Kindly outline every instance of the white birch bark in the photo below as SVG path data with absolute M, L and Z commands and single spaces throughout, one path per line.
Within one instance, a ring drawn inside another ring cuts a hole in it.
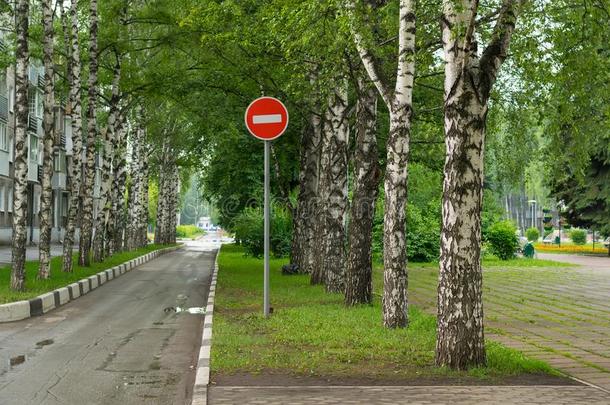
M 79 248 L 79 264 L 82 266 L 89 266 L 91 258 L 90 256 L 93 228 L 93 214 L 94 198 L 93 198 L 95 175 L 95 148 L 97 136 L 97 95 L 98 80 L 97 76 L 98 70 L 98 50 L 97 39 L 98 25 L 97 0 L 90 0 L 90 25 L 89 62 L 87 132 L 86 150 L 84 178 L 84 183 L 82 191 L 83 195 L 83 200 L 81 230 Z
M 53 159 L 55 139 L 55 130 L 53 109 L 55 104 L 54 91 L 54 81 L 53 46 L 54 36 L 52 0 L 42 0 L 43 46 L 43 58 L 45 73 L 43 125 L 43 163 L 41 185 L 40 214 L 39 261 L 38 279 L 47 279 L 50 275 L 50 250 L 52 219 L 51 214 L 53 191 L 52 192 Z
M 28 70 L 29 50 L 28 46 L 29 30 L 29 0 L 17 0 L 15 12 L 15 23 L 17 38 L 16 55 L 16 69 L 15 73 L 16 83 L 16 101 L 15 106 L 16 112 L 15 133 L 14 176 L 13 195 L 12 252 L 10 289 L 16 291 L 23 291 L 25 287 L 25 275 L 26 247 L 27 231 L 26 227 L 27 205 L 27 176 L 28 172 L 27 161 L 27 135 L 26 131 L 28 118 Z
M 348 235 L 349 240 L 347 257 L 346 274 L 345 303 L 349 306 L 360 304 L 368 304 L 372 302 L 372 236 L 379 183 L 381 176 L 376 136 L 377 102 L 378 95 L 376 90 L 367 78 L 360 77 L 358 81 L 358 103 L 356 115 L 356 142 L 354 156 L 354 186 Z
M 332 100 L 330 100 L 328 106 L 325 111 L 324 118 L 322 125 L 319 168 L 319 175 L 317 193 L 317 215 L 312 219 L 314 222 L 314 233 L 316 236 L 312 244 L 311 274 L 310 281 L 311 285 L 323 284 L 326 280 L 324 256 L 326 251 L 325 231 L 326 223 L 326 217 L 325 213 L 328 207 L 329 185 L 330 178 L 329 174 L 330 170 L 330 149 L 331 139 L 333 135 L 332 120 Z
M 332 133 L 329 146 L 328 191 L 326 210 L 321 214 L 325 216 L 325 239 L 324 269 L 326 291 L 330 293 L 344 292 L 345 275 L 346 217 L 348 204 L 347 187 L 348 155 L 349 128 L 347 115 L 348 111 L 348 95 L 347 82 L 343 80 L 337 87 L 334 98 L 331 121 Z
M 99 202 L 99 206 L 95 222 L 95 233 L 93 245 L 93 262 L 100 262 L 104 260 L 105 246 L 109 239 L 108 228 L 108 224 L 110 220 L 112 199 L 111 193 L 112 187 L 112 160 L 114 152 L 115 141 L 117 129 L 117 120 L 119 97 L 120 97 L 119 88 L 121 73 L 120 65 L 117 59 L 113 74 L 112 93 L 110 104 L 110 110 L 107 125 L 102 137 L 103 147 L 100 153 L 101 175 L 102 176 Z
M 113 202 L 112 206 L 114 223 L 112 235 L 113 235 L 112 252 L 118 252 L 123 250 L 125 241 L 127 212 L 125 200 L 127 175 L 127 163 L 126 159 L 127 151 L 127 127 L 125 115 L 119 110 L 119 123 L 117 131 L 117 146 L 113 160 L 113 175 L 114 179 L 113 188 Z
M 146 140 L 145 130 L 143 128 L 144 135 L 144 139 L 142 147 L 141 162 L 141 174 L 140 179 L 141 183 L 140 188 L 141 191 L 140 196 L 140 205 L 141 203 L 140 213 L 141 217 L 139 222 L 138 237 L 138 247 L 146 247 L 148 243 L 148 230 L 149 208 L 149 161 L 150 147 Z
M 63 250 L 63 264 L 62 271 L 72 273 L 73 251 L 76 227 L 79 222 L 78 216 L 81 200 L 82 170 L 82 150 L 83 146 L 82 131 L 81 79 L 81 68 L 80 51 L 78 37 L 78 27 L 77 0 L 72 0 L 70 8 L 70 32 L 65 32 L 65 37 L 71 41 L 68 51 L 69 64 L 68 69 L 68 80 L 70 88 L 68 105 L 65 112 L 71 119 L 73 149 L 69 171 L 70 195 L 68 218 L 64 239 Z
M 138 232 L 141 227 L 139 223 L 142 217 L 141 210 L 141 152 L 142 148 L 143 134 L 139 125 L 135 130 L 131 131 L 132 138 L 131 145 L 132 146 L 130 175 L 131 183 L 129 191 L 128 210 L 128 218 L 126 244 L 128 250 L 133 250 L 137 248 L 138 244 Z
M 384 325 L 389 328 L 404 327 L 408 324 L 406 233 L 407 169 L 412 108 L 412 92 L 414 79 L 415 61 L 415 0 L 399 0 L 398 62 L 395 87 L 393 92 L 383 79 L 376 61 L 356 25 L 352 21 L 352 32 L 356 46 L 364 67 L 372 81 L 378 90 L 390 113 L 390 127 L 387 144 L 387 163 L 384 183 L 385 195 L 384 234 L 384 274 L 383 313 Z M 353 21 L 356 7 L 354 1 L 347 1 L 347 5 Z
M 436 358 L 437 365 L 460 369 L 485 365 L 486 360 L 483 321 L 481 251 L 481 210 L 483 193 L 484 139 L 489 95 L 501 64 L 505 58 L 521 1 L 506 0 L 499 12 L 495 29 L 491 41 L 479 59 L 475 34 L 478 1 L 468 0 L 459 1 L 445 0 L 443 4 L 442 36 L 445 61 L 445 131 L 446 157 L 444 175 L 438 304 Z

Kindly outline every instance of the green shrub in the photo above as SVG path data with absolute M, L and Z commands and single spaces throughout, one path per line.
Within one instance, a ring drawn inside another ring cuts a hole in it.
M 414 205 L 409 204 L 407 210 L 407 256 L 409 261 L 418 262 L 429 262 L 438 260 L 440 249 L 440 232 L 441 228 L 440 219 L 440 200 L 432 200 L 425 209 L 421 209 Z
M 247 254 L 254 257 L 261 257 L 264 253 L 264 222 L 263 211 L 261 207 L 254 208 L 248 207 L 234 218 L 232 227 L 235 233 L 235 239 L 244 246 Z M 292 233 L 292 220 L 289 212 L 283 208 L 272 204 L 271 215 L 271 227 L 270 248 L 274 256 L 279 257 L 283 257 L 289 255 L 291 247 Z
M 194 225 L 178 225 L 176 228 L 176 237 L 179 238 L 192 238 L 205 234 L 205 232 L 201 229 Z
M 587 232 L 583 230 L 577 229 L 573 229 L 570 233 L 570 237 L 574 244 L 579 245 L 585 245 L 587 241 Z
M 529 241 L 534 242 L 538 240 L 540 236 L 540 233 L 538 229 L 533 227 L 526 230 L 526 236 Z
M 489 229 L 487 235 L 487 240 L 490 245 L 490 252 L 502 260 L 508 260 L 514 257 L 517 249 L 519 245 L 515 226 L 511 221 L 501 221 L 492 225 Z

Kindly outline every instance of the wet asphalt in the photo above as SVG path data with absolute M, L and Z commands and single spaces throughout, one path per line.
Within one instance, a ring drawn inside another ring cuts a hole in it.
M 204 240 L 190 242 L 183 248 L 140 266 L 84 296 L 42 316 L 7 324 L 0 324 L 0 404 L 18 405 L 23 404 L 190 404 L 204 317 L 199 310 L 206 301 L 215 255 L 219 246 L 211 235 Z

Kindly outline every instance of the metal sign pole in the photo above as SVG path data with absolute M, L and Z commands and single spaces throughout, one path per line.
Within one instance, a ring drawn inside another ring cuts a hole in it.
M 270 141 L 264 141 L 264 314 L 265 318 L 269 317 L 270 311 L 269 288 L 269 261 L 270 257 L 269 253 L 270 247 L 270 200 L 269 196 L 270 192 L 270 171 L 269 167 L 270 149 Z

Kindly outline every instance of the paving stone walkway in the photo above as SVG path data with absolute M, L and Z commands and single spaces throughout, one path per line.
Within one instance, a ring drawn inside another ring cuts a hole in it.
M 505 269 L 497 268 L 486 269 L 484 275 L 484 308 L 486 320 L 486 337 L 522 351 L 531 357 L 543 360 L 564 373 L 600 387 L 610 392 L 610 258 L 547 254 L 540 258 L 576 263 L 581 267 L 549 268 Z M 412 302 L 430 312 L 436 313 L 436 271 L 432 269 L 413 269 L 410 273 L 409 291 Z
M 505 405 L 520 404 L 542 404 L 565 405 L 571 404 L 606 405 L 610 404 L 610 396 L 601 391 L 591 387 L 569 386 L 520 386 L 516 387 L 506 386 L 456 386 L 362 387 L 225 387 L 213 386 L 209 388 L 208 401 L 212 405 L 255 404 L 277 405 L 290 404 L 294 405 L 305 404 L 406 404 L 414 405 L 425 404 L 446 404 L 451 405 L 474 404 L 501 404 Z

